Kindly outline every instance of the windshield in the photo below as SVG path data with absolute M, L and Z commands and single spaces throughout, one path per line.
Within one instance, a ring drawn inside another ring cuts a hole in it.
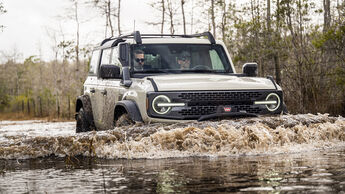
M 230 63 L 222 46 L 221 45 L 197 44 L 144 44 L 142 45 L 134 45 L 131 47 L 132 51 L 131 62 L 131 71 L 134 73 L 166 73 L 173 72 L 177 73 L 182 72 L 206 72 L 233 73 Z

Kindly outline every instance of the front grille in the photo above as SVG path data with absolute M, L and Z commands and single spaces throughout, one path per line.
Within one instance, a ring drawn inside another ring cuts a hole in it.
M 179 111 L 179 115 L 180 114 L 184 116 L 197 116 L 208 115 L 216 113 L 217 107 L 218 106 L 193 106 L 193 107 Z M 237 111 L 235 112 L 239 112 L 244 111 L 248 113 L 258 114 L 261 112 L 260 108 L 256 107 L 253 107 L 249 105 L 236 105 L 231 107 L 233 108 L 232 109 Z
M 194 116 L 207 115 L 211 114 L 216 113 L 217 106 L 194 106 L 189 109 L 184 109 L 178 112 L 182 115 L 185 116 Z
M 252 92 L 238 91 L 226 92 L 228 91 L 225 91 L 221 92 L 195 92 L 181 93 L 178 97 L 184 100 L 197 101 L 236 101 L 240 100 L 243 101 L 255 99 L 259 98 L 262 94 L 263 93 L 257 92 Z
M 252 113 L 257 114 L 261 112 L 261 109 L 257 107 L 253 107 L 249 105 L 234 105 L 236 106 L 232 106 L 239 112 L 242 111 L 246 111 L 248 113 Z
M 180 110 L 178 113 L 184 116 L 197 116 L 213 114 L 217 112 L 218 106 L 231 106 L 233 110 L 237 112 L 244 111 L 248 113 L 252 113 L 257 114 L 261 111 L 259 107 L 253 107 L 253 101 L 261 97 L 262 97 L 263 93 L 259 92 L 235 91 L 222 91 L 218 92 L 194 92 L 182 93 L 177 96 L 188 104 L 188 108 Z

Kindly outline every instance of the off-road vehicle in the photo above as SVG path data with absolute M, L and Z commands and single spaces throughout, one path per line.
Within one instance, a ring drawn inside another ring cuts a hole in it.
M 149 123 L 154 122 L 179 122 L 191 120 L 203 120 L 223 117 L 244 116 L 250 116 L 281 113 L 285 108 L 283 101 L 283 95 L 281 87 L 276 84 L 272 77 L 262 78 L 257 78 L 257 63 L 247 63 L 243 65 L 243 73 L 236 73 L 234 66 L 223 42 L 216 40 L 210 32 L 190 35 L 142 34 L 137 31 L 131 34 L 118 37 L 105 39 L 100 45 L 94 49 L 91 57 L 89 74 L 84 84 L 84 94 L 76 99 L 76 117 L 77 123 L 76 132 L 110 129 L 119 126 L 137 122 Z

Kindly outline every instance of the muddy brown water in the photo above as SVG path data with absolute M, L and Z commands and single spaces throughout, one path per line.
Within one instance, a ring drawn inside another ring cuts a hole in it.
M 146 193 L 156 192 L 160 193 L 175 192 L 189 193 L 200 192 L 253 192 L 257 193 L 298 192 L 345 193 L 345 119 L 341 117 L 331 117 L 326 114 L 306 115 L 287 115 L 271 117 L 248 118 L 229 120 L 184 123 L 180 124 L 154 124 L 146 125 L 138 124 L 124 128 L 80 134 L 74 133 L 75 123 L 71 122 L 17 121 L 0 121 L 0 193 Z

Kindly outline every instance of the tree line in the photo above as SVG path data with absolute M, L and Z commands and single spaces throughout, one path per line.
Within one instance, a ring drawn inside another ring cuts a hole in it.
M 185 34 L 209 31 L 213 33 L 216 39 L 222 40 L 227 46 L 237 70 L 241 72 L 242 65 L 246 62 L 257 62 L 259 66 L 259 76 L 267 76 L 272 75 L 285 92 L 285 101 L 290 113 L 312 113 L 325 112 L 335 115 L 345 115 L 345 0 L 334 1 L 326 0 L 251 0 L 244 4 L 231 0 L 152 0 L 149 4 L 157 16 L 154 21 L 146 21 L 147 25 L 152 25 L 157 32 L 174 34 L 179 33 Z M 43 61 L 37 56 L 31 56 L 22 63 L 16 62 L 16 56 L 6 56 L 7 62 L 1 65 L 0 76 L 0 113 L 17 113 L 39 117 L 56 117 L 73 118 L 75 98 L 83 92 L 83 82 L 87 74 L 90 54 L 90 48 L 89 44 L 80 45 L 80 27 L 83 23 L 84 18 L 79 15 L 80 5 L 85 4 L 92 6 L 99 11 L 99 16 L 104 19 L 104 37 L 121 35 L 125 24 L 121 24 L 121 0 L 71 0 L 72 10 L 69 14 L 69 19 L 75 22 L 75 36 L 72 40 L 58 39 L 55 33 L 50 35 L 56 44 L 52 46 L 55 58 L 50 61 Z M 0 2 L 0 14 L 6 11 Z

